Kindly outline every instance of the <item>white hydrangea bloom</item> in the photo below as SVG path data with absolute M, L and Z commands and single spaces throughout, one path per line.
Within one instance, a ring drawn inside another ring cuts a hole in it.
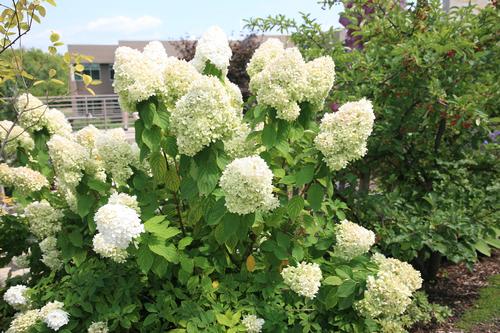
M 163 74 L 164 78 L 163 95 L 163 100 L 169 109 L 172 109 L 177 101 L 188 92 L 190 85 L 201 77 L 201 74 L 189 63 L 184 60 L 178 59 L 174 57 L 169 57 L 166 64 Z
M 367 280 L 367 288 L 364 293 L 364 298 L 360 301 L 356 303 L 355 307 L 360 314 L 366 317 L 374 318 L 381 317 L 398 317 L 403 314 L 412 301 L 411 297 L 414 292 L 422 286 L 422 281 L 420 273 L 407 263 L 391 258 L 385 258 L 383 255 L 377 254 L 372 257 L 379 266 L 379 270 L 376 276 L 369 276 Z
M 40 309 L 40 315 L 49 328 L 54 329 L 52 330 L 58 331 L 62 326 L 66 325 L 69 321 L 69 314 L 62 309 L 64 305 L 63 303 L 58 301 L 53 301 L 55 302 L 50 302 Z
M 257 143 L 256 137 L 254 140 L 248 140 L 248 136 L 252 133 L 252 131 L 246 122 L 242 122 L 238 127 L 234 135 L 231 137 L 223 141 L 224 143 L 224 149 L 231 158 L 239 158 L 251 155 L 256 153 Z
M 48 108 L 43 102 L 36 97 L 28 93 L 26 93 L 19 96 L 16 101 L 15 105 L 18 112 L 19 116 L 20 125 L 25 128 L 31 132 L 39 131 L 46 127 L 46 123 L 45 114 Z
M 4 300 L 10 305 L 16 309 L 21 309 L 25 307 L 29 304 L 29 300 L 26 294 L 28 290 L 28 287 L 24 285 L 16 285 L 11 287 L 5 292 L 5 293 L 3 297 Z
M 34 142 L 27 131 L 23 128 L 14 124 L 12 121 L 4 120 L 0 122 L 0 142 L 4 142 L 7 138 L 9 140 L 5 146 L 5 152 L 8 154 L 14 154 L 18 148 L 22 148 L 27 152 L 31 151 L 34 147 Z M 9 130 L 11 132 L 8 134 Z
M 100 130 L 93 125 L 89 125 L 84 127 L 75 133 L 75 138 L 77 143 L 90 150 L 96 149 L 95 148 L 97 139 L 101 133 L 101 130 Z
M 72 129 L 70 124 L 63 113 L 55 109 L 50 109 L 41 101 L 36 97 L 30 94 L 26 93 L 21 95 L 20 95 L 16 101 L 16 106 L 19 116 L 20 125 L 30 132 L 41 131 L 44 127 L 52 135 L 57 134 L 65 136 L 71 135 Z
M 125 193 L 118 193 L 116 192 L 112 194 L 111 195 L 108 200 L 108 204 L 120 204 L 128 207 L 134 209 L 140 215 L 140 211 L 136 196 L 134 195 L 132 196 Z
M 10 324 L 9 328 L 5 333 L 28 333 L 30 330 L 41 318 L 39 310 L 35 309 L 36 310 L 29 310 L 16 314 L 14 318 Z
M 54 236 L 49 236 L 39 243 L 40 248 L 42 253 L 42 257 L 41 261 L 49 268 L 56 271 L 60 269 L 62 265 L 62 261 L 60 257 L 60 252 L 57 248 L 57 240 Z
M 107 181 L 106 180 L 106 172 L 104 163 L 103 159 L 100 155 L 98 150 L 96 146 L 98 138 L 105 132 L 98 129 L 92 125 L 88 125 L 75 133 L 75 138 L 76 142 L 85 148 L 87 153 L 87 157 L 85 165 L 85 169 L 86 173 L 92 175 L 97 179 L 103 182 Z
M 147 58 L 159 66 L 157 68 L 163 71 L 166 65 L 169 58 L 163 45 L 160 41 L 151 41 L 144 47 L 143 51 L 143 55 Z
M 48 327 L 56 331 L 58 331 L 62 326 L 66 325 L 69 321 L 69 314 L 65 311 L 60 309 L 56 309 L 48 313 L 44 320 Z
M 64 305 L 65 304 L 59 301 L 53 301 L 48 303 L 47 303 L 40 309 L 39 313 L 41 317 L 45 317 L 51 312 L 55 310 L 59 310 L 63 309 Z
M 72 127 L 64 114 L 60 111 L 56 109 L 50 108 L 45 112 L 46 123 L 47 121 L 46 127 L 48 131 L 51 135 L 55 135 L 55 134 L 67 137 L 71 137 L 72 133 Z
M 47 179 L 39 172 L 26 167 L 10 167 L 4 163 L 0 163 L 0 184 L 9 187 L 15 187 L 19 191 L 23 193 L 28 194 L 34 192 L 39 191 L 43 188 L 49 186 Z
M 122 46 L 115 51 L 115 61 L 113 67 L 115 71 L 115 75 L 113 84 L 115 92 L 119 95 L 120 104 L 126 111 L 133 112 L 135 111 L 134 107 L 137 102 L 147 99 L 157 93 L 159 89 L 163 84 L 162 63 L 158 63 L 153 59 L 148 57 L 138 50 Z
M 268 62 L 262 71 L 251 77 L 249 88 L 256 95 L 258 103 L 275 108 L 277 111 L 277 117 L 289 121 L 295 120 L 300 115 L 300 109 L 298 103 L 304 99 L 304 89 L 307 85 L 307 81 L 306 66 L 301 54 L 297 48 L 289 48 L 284 50 L 279 54 Z
M 113 129 L 101 132 L 96 141 L 96 145 L 99 157 L 103 161 L 106 172 L 111 175 L 114 181 L 120 184 L 126 183 L 126 182 L 133 172 L 129 165 L 139 164 L 138 157 L 134 151 L 131 144 L 127 142 L 126 134 L 123 129 L 119 128 Z
M 202 73 L 205 68 L 206 62 L 209 61 L 216 67 L 221 70 L 224 77 L 227 73 L 232 53 L 226 34 L 219 26 L 212 26 L 206 31 L 198 41 L 196 48 L 195 55 L 191 63 Z
M 333 86 L 335 78 L 335 66 L 331 57 L 327 56 L 323 56 L 306 63 L 305 68 L 308 82 L 304 92 L 304 99 L 308 101 L 317 108 L 322 108 L 325 100 Z
M 238 126 L 241 122 L 241 110 L 235 110 L 233 101 L 223 84 L 217 78 L 210 76 L 202 76 L 201 78 L 192 83 L 187 93 L 176 103 L 176 107 L 171 111 L 171 128 L 176 136 L 177 143 L 180 153 L 190 156 L 193 156 L 211 143 L 231 137 L 235 132 Z
M 126 249 L 131 241 L 140 235 L 144 231 L 144 227 L 137 213 L 134 209 L 128 207 L 121 204 L 107 204 L 98 209 L 95 215 L 94 219 L 96 223 L 96 228 L 102 236 L 105 242 L 121 249 Z
M 264 160 L 259 156 L 248 157 L 236 159 L 226 166 L 220 179 L 220 185 L 225 195 L 226 207 L 230 212 L 240 214 L 247 214 L 259 211 L 263 212 L 271 210 L 279 206 L 279 201 L 273 194 L 273 183 L 272 185 L 273 174 Z
M 375 243 L 375 234 L 371 231 L 350 221 L 343 220 L 338 227 L 336 233 L 336 239 L 335 254 L 348 260 L 368 252 L 373 244 Z
M 284 51 L 284 47 L 282 42 L 278 39 L 274 38 L 270 38 L 260 45 L 255 51 L 247 66 L 247 72 L 250 77 L 252 77 L 261 72 L 267 64 L 277 57 Z
M 321 284 L 322 274 L 321 270 L 318 264 L 312 263 L 301 262 L 297 267 L 289 266 L 284 268 L 281 273 L 285 283 L 295 292 L 300 295 L 304 296 L 310 299 L 314 299 L 319 289 Z
M 88 328 L 88 329 L 87 333 L 109 333 L 109 330 L 107 324 L 104 322 L 93 322 Z
M 52 207 L 45 199 L 41 201 L 35 201 L 26 206 L 24 210 L 24 214 L 28 222 L 30 232 L 34 234 L 37 238 L 42 239 L 46 237 L 54 235 L 61 230 L 61 221 L 64 216 L 63 212 Z
M 86 149 L 71 138 L 65 137 L 58 135 L 54 135 L 47 143 L 50 158 L 55 171 L 57 183 L 60 188 L 64 189 L 73 190 L 79 183 L 83 175 L 83 171 L 88 163 L 88 153 Z
M 346 167 L 348 163 L 358 159 L 365 155 L 367 150 L 367 140 L 372 131 L 374 121 L 375 117 L 373 111 L 372 103 L 364 98 L 359 101 L 346 103 L 339 108 L 338 112 L 325 114 L 321 121 L 319 133 L 314 140 L 316 148 L 324 155 L 325 162 L 332 171 L 336 171 Z
M 249 333 L 258 333 L 262 331 L 262 328 L 265 322 L 265 320 L 261 318 L 259 318 L 255 315 L 247 315 L 243 317 L 242 323 L 245 327 L 246 331 Z
M 128 253 L 126 249 L 120 248 L 106 241 L 101 233 L 97 233 L 93 239 L 93 247 L 94 251 L 104 258 L 109 258 L 118 263 L 122 263 L 125 262 L 127 257 L 128 257 Z

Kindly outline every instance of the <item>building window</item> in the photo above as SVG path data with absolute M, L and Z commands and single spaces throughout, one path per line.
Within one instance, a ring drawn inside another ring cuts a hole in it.
M 115 71 L 113 67 L 113 64 L 110 64 L 110 80 L 113 81 L 114 79 Z
M 83 74 L 89 75 L 93 80 L 100 80 L 101 76 L 100 68 L 100 64 L 90 63 L 92 64 L 82 64 L 84 65 L 84 69 L 82 73 Z M 82 77 L 76 74 L 75 75 L 75 80 L 80 81 L 82 81 Z

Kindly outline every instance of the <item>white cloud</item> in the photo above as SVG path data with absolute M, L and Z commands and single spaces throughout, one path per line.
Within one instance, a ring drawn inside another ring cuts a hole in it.
M 158 27 L 162 25 L 162 20 L 156 17 L 146 15 L 135 18 L 124 16 L 102 17 L 94 20 L 87 23 L 85 30 L 91 31 L 110 32 L 117 32 L 134 33 L 142 31 L 150 30 Z

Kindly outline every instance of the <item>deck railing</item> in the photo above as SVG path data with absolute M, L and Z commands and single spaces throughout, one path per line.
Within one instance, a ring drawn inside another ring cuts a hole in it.
M 75 95 L 71 96 L 51 96 L 39 98 L 51 108 L 55 108 L 64 113 L 72 125 L 75 131 L 90 124 L 102 129 L 133 126 L 133 119 L 127 115 L 122 115 L 122 111 L 119 105 L 117 95 Z

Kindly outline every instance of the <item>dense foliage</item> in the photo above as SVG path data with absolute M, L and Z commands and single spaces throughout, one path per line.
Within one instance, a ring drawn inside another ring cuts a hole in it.
M 251 95 L 244 116 L 241 90 L 226 78 L 231 53 L 226 36 L 219 28 L 210 28 L 199 41 L 192 63 L 167 56 L 160 42 L 150 42 L 143 52 L 125 47 L 117 49 L 115 67 L 115 89 L 125 110 L 138 111 L 139 117 L 135 124 L 135 145 L 130 145 L 121 129 L 102 131 L 90 126 L 73 133 L 68 122 L 31 95 L 22 95 L 16 100 L 17 124 L 31 135 L 23 140 L 9 140 L 8 164 L 0 164 L 0 180 L 15 203 L 2 212 L 0 243 L 2 263 L 12 260 L 19 266 L 30 267 L 29 274 L 11 279 L 2 293 L 0 325 L 10 333 L 39 332 L 245 332 L 403 332 L 416 321 L 429 321 L 437 307 L 430 306 L 422 294 L 414 292 L 422 286 L 421 274 L 407 263 L 372 252 L 376 234 L 345 218 L 349 207 L 336 196 L 336 173 L 367 154 L 366 141 L 376 123 L 374 112 L 380 107 L 363 98 L 353 98 L 334 112 L 323 113 L 323 103 L 333 84 L 336 71 L 331 57 L 320 57 L 306 62 L 297 48 L 286 48 L 277 40 L 268 40 L 257 49 L 248 66 Z
M 450 12 L 443 12 L 440 1 L 419 1 L 405 5 L 398 1 L 357 0 L 344 2 L 345 10 L 341 15 L 341 23 L 348 27 L 348 37 L 345 43 L 334 39 L 333 28 L 326 30 L 306 15 L 301 23 L 280 16 L 248 20 L 248 26 L 262 30 L 279 29 L 290 34 L 293 41 L 307 57 L 330 55 L 335 59 L 338 76 L 330 97 L 331 107 L 334 111 L 344 102 L 365 96 L 374 102 L 377 121 L 369 139 L 367 157 L 335 175 L 339 185 L 335 193 L 347 202 L 351 210 L 347 213 L 351 220 L 374 229 L 381 238 L 379 245 L 384 252 L 404 260 L 412 260 L 427 279 L 433 278 L 443 258 L 454 262 L 465 261 L 472 264 L 477 258 L 477 251 L 488 255 L 491 247 L 498 247 L 499 183 L 498 147 L 494 133 L 498 126 L 499 92 L 498 70 L 499 66 L 498 26 L 499 13 L 493 4 L 481 10 L 473 7 L 452 8 Z M 323 1 L 326 10 L 339 5 L 339 1 Z
M 7 97 L 17 95 L 17 89 L 24 85 L 19 81 L 25 80 L 26 85 L 30 88 L 30 92 L 36 96 L 53 96 L 66 95 L 68 91 L 69 67 L 61 55 L 48 53 L 38 49 L 31 49 L 27 50 L 16 50 L 2 54 L 1 61 L 11 62 L 22 60 L 22 69 L 34 77 L 31 79 L 25 78 L 17 76 L 16 80 L 6 82 L 0 86 L 0 96 Z M 47 84 L 33 86 L 33 83 L 37 80 L 47 81 Z M 50 77 L 49 72 L 52 68 L 56 74 Z

